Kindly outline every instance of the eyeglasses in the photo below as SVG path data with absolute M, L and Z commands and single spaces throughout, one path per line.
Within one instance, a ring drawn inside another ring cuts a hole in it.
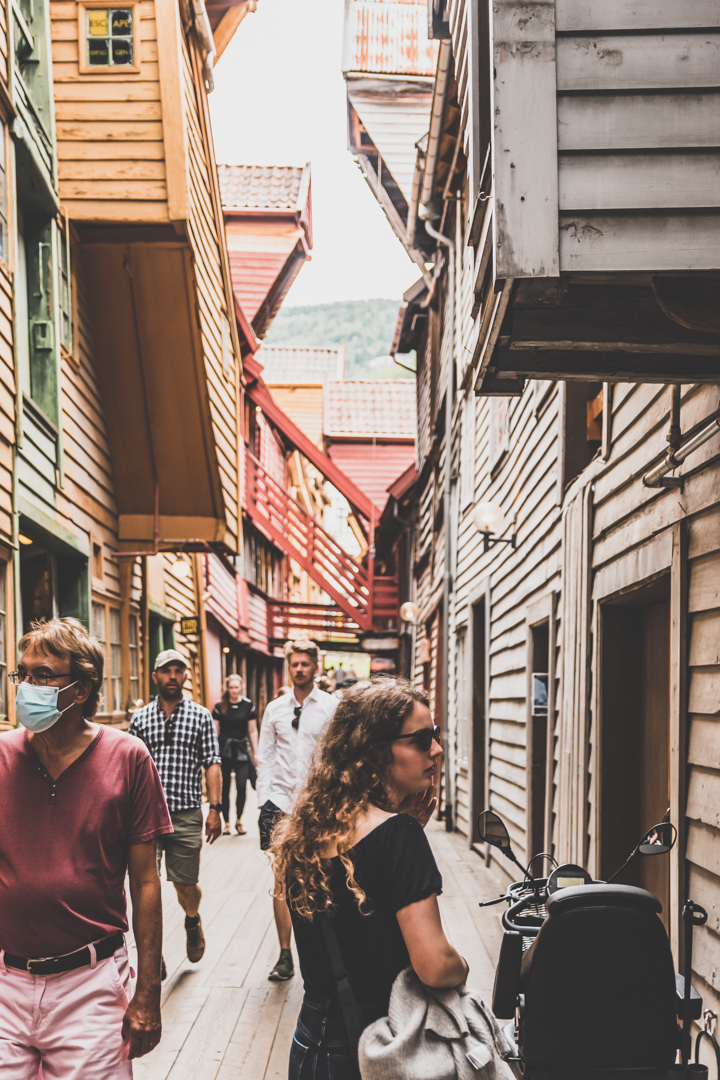
M 433 741 L 440 742 L 441 736 L 441 730 L 439 726 L 421 728 L 414 732 L 399 736 L 391 741 L 396 741 L 402 739 L 411 739 L 420 751 L 424 752 L 428 752 L 431 748 Z
M 292 721 L 292 728 L 297 731 L 299 728 L 300 717 L 302 709 L 302 706 L 295 706 L 294 709 L 294 718 Z
M 32 675 L 24 671 L 17 670 L 8 674 L 8 678 L 14 686 L 28 680 L 31 684 L 39 686 L 46 686 L 51 682 L 59 678 L 72 675 L 72 672 L 55 673 L 57 672 L 38 672 Z

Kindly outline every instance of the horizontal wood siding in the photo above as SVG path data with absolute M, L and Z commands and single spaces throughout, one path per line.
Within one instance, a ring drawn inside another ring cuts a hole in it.
M 154 0 L 144 0 L 134 8 L 138 18 L 140 73 L 121 76 L 99 72 L 80 73 L 78 66 L 78 4 L 64 0 L 51 1 L 50 6 L 60 200 L 75 220 L 118 222 L 168 222 L 160 83 L 158 72 Z

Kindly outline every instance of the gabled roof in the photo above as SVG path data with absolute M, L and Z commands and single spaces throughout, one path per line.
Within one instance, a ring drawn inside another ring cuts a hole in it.
M 286 166 L 234 165 L 218 165 L 218 171 L 222 202 L 224 211 L 258 211 L 288 213 L 301 213 L 306 202 L 310 178 L 310 164 L 303 167 Z
M 256 360 L 264 366 L 263 377 L 266 384 L 271 385 L 287 384 L 292 385 L 325 383 L 328 379 L 334 380 L 343 378 L 344 370 L 344 349 L 342 345 L 335 348 L 297 348 L 286 346 L 275 346 L 263 345 L 256 355 Z
M 392 380 L 354 380 L 330 381 L 325 384 L 324 423 L 326 438 L 379 438 L 414 439 L 416 435 L 416 382 L 411 379 Z

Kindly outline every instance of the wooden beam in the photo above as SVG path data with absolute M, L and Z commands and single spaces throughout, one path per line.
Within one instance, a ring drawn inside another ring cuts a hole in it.
M 212 33 L 216 49 L 216 53 L 212 64 L 215 66 L 229 44 L 240 25 L 248 13 L 255 8 L 252 0 L 244 0 L 244 2 L 236 6 L 230 6 L 224 14 Z

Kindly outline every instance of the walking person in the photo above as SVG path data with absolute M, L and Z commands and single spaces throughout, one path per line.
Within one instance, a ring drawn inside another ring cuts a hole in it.
M 10 679 L 17 685 L 15 705 L 20 727 L 0 737 L 0 1072 L 4 1080 L 29 1080 L 42 1065 L 45 1077 L 60 1080 L 125 1080 L 132 1077 L 131 1060 L 151 1052 L 161 1039 L 160 972 L 162 909 L 155 851 L 156 839 L 173 831 L 158 774 L 146 747 L 122 732 L 93 722 L 103 683 L 103 649 L 75 618 L 36 621 L 19 642 L 20 662 Z M 135 994 L 130 998 L 130 972 L 124 934 L 128 930 L 125 879 L 128 874 L 138 966 Z
M 235 773 L 236 799 L 235 829 L 239 835 L 247 835 L 241 820 L 246 800 L 246 788 L 248 780 L 255 786 L 258 743 L 257 713 L 252 700 L 242 696 L 243 682 L 239 674 L 230 674 L 225 681 L 225 690 L 221 701 L 214 707 L 212 715 L 215 722 L 220 747 L 222 778 L 222 815 L 224 822 L 223 834 L 230 835 L 230 792 L 231 776 Z
M 157 867 L 160 872 L 164 850 L 167 877 L 174 885 L 179 903 L 185 913 L 186 951 L 190 963 L 197 963 L 205 952 L 205 940 L 199 910 L 202 894 L 198 885 L 203 827 L 202 808 L 202 769 L 204 769 L 210 807 L 205 825 L 205 835 L 210 844 L 221 834 L 220 803 L 222 780 L 218 740 L 212 716 L 208 710 L 181 693 L 188 673 L 186 661 L 178 651 L 169 648 L 157 656 L 153 677 L 158 690 L 157 698 L 134 713 L 129 732 L 143 741 L 153 757 L 165 792 L 173 828 L 172 835 L 161 838 L 158 844 Z M 163 979 L 167 973 L 162 960 Z
M 360 1080 L 356 1052 L 348 1036 L 322 924 L 329 916 L 360 1014 L 362 1028 L 387 1014 L 392 985 L 398 974 L 411 965 L 421 982 L 435 988 L 457 987 L 466 980 L 468 966 L 444 935 L 437 900 L 443 881 L 423 829 L 436 806 L 434 787 L 441 750 L 425 696 L 405 681 L 382 678 L 347 692 L 331 721 L 306 784 L 296 802 L 293 815 L 280 823 L 273 838 L 276 897 L 289 905 L 305 991 L 290 1055 L 289 1079 L 332 1076 L 338 1080 Z
M 316 746 L 338 704 L 336 700 L 316 687 L 314 679 L 318 667 L 319 655 L 317 645 L 306 638 L 286 643 L 285 654 L 293 691 L 269 702 L 262 720 L 257 759 L 257 792 L 261 849 L 269 850 L 273 827 L 283 816 L 291 813 L 296 796 L 307 775 Z M 291 949 L 292 925 L 288 908 L 281 898 L 273 897 L 274 916 L 280 947 L 280 957 L 268 976 L 271 981 L 285 981 L 294 975 L 294 968 Z

